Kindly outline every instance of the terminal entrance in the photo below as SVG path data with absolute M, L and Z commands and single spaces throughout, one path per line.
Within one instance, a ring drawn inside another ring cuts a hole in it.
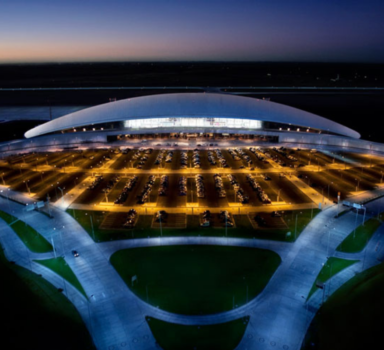
M 186 141 L 191 143 L 198 142 L 216 141 L 223 140 L 227 141 L 246 140 L 251 140 L 255 142 L 266 142 L 275 143 L 279 142 L 279 136 L 269 135 L 240 134 L 238 133 L 189 133 L 181 132 L 179 133 L 166 133 L 144 134 L 131 134 L 109 135 L 107 138 L 108 142 L 119 141 L 125 141 L 140 140 L 143 142 L 150 141 L 163 140 L 161 141 L 168 140 L 174 142 L 181 141 L 185 142 Z

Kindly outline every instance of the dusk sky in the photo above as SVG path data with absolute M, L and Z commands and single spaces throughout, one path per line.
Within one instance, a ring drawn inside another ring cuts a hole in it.
M 41 0 L 0 0 L 0 62 L 79 61 L 165 61 L 173 60 L 286 61 L 323 61 L 384 62 L 384 0 L 316 0 L 267 0 L 263 1 L 231 0 L 134 0 L 116 1 L 82 0 L 51 1 Z

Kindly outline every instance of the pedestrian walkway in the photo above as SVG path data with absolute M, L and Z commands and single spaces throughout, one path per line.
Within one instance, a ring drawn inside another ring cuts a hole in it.
M 252 316 L 243 338 L 237 349 L 299 349 L 307 328 L 317 309 L 322 295 L 317 291 L 307 304 L 306 298 L 319 272 L 329 256 L 334 256 L 336 247 L 356 227 L 355 214 L 351 212 L 335 219 L 338 210 L 337 206 L 330 206 L 317 215 L 304 230 L 295 243 L 272 242 L 264 240 L 251 240 L 221 237 L 171 237 L 129 240 L 100 243 L 96 244 L 76 221 L 68 214 L 57 208 L 52 207 L 54 219 L 35 211 L 25 212 L 25 206 L 8 200 L 3 197 L 0 201 L 0 208 L 23 220 L 50 241 L 52 239 L 59 255 L 64 257 L 84 288 L 87 298 L 51 270 L 33 262 L 34 259 L 44 259 L 53 257 L 53 253 L 41 254 L 32 254 L 5 223 L 0 220 L 0 240 L 5 249 L 6 256 L 22 266 L 39 273 L 58 288 L 63 288 L 65 293 L 79 311 L 93 337 L 97 348 L 101 350 L 127 348 L 134 350 L 156 349 L 155 341 L 145 320 L 145 316 L 155 317 L 169 322 L 184 324 L 212 324 L 224 322 L 245 316 Z M 172 244 L 206 244 L 242 246 L 274 250 L 282 257 L 282 263 L 262 293 L 245 305 L 230 311 L 213 315 L 199 316 L 188 316 L 172 314 L 154 307 L 137 298 L 129 289 L 109 262 L 110 256 L 117 250 L 136 247 L 167 245 Z M 337 286 L 352 277 L 355 273 L 374 265 L 383 259 L 384 253 L 382 240 L 384 232 L 381 226 L 364 251 L 358 255 L 351 255 L 351 258 L 359 257 L 361 261 L 332 278 L 326 293 L 326 298 L 335 290 Z M 366 204 L 368 215 L 374 215 L 384 203 L 383 190 L 378 189 L 370 193 L 366 192 L 354 197 L 354 201 L 359 202 L 377 199 Z M 70 253 L 74 249 L 80 253 L 80 257 L 76 258 Z M 18 199 L 29 199 L 21 196 Z

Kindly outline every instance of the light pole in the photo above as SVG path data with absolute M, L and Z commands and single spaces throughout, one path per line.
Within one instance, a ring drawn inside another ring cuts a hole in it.
M 297 230 L 297 225 L 298 215 L 300 214 L 296 214 L 295 223 L 295 233 L 294 240 L 296 240 Z M 302 214 L 302 212 L 299 213 Z
M 280 193 L 282 189 L 281 188 L 278 190 L 277 201 L 278 203 L 280 198 Z
M 328 237 L 327 252 L 327 256 L 329 256 L 329 249 L 330 239 L 331 231 L 336 228 L 332 228 L 334 229 L 329 228 L 328 231 Z
M 61 191 L 62 197 L 61 196 L 62 201 L 62 205 L 64 203 L 64 199 L 63 188 L 62 190 L 59 186 L 58 189 Z
M 324 186 L 322 189 L 322 204 L 324 204 Z
M 161 214 L 162 213 L 158 212 L 159 216 L 160 228 L 160 235 L 162 238 L 162 227 L 161 218 Z
M 358 210 L 358 208 L 356 208 L 355 224 L 355 225 L 353 237 L 355 240 L 355 235 L 357 222 Z
M 356 189 L 356 193 L 359 189 L 359 187 L 360 179 L 355 178 L 355 179 L 357 182 Z
M 31 195 L 30 189 L 28 185 L 29 180 L 25 181 L 23 181 L 26 185 L 26 187 L 28 191 L 29 195 Z
M 2 181 L 4 186 L 7 184 L 5 183 L 3 175 L 4 175 L 4 171 L 1 175 Z
M 53 248 L 54 255 L 55 259 L 57 258 L 56 251 L 54 243 L 53 237 L 51 237 L 51 241 Z
M 248 303 L 248 283 L 246 282 L 245 275 L 243 278 L 245 282 L 246 286 L 246 303 Z
M 332 181 L 329 185 L 328 183 L 328 199 L 329 201 L 329 197 L 330 185 L 334 183 Z
M 93 239 L 95 242 L 94 229 L 92 215 L 89 215 L 90 219 L 92 232 Z M 87 215 L 88 215 L 88 213 L 84 214 Z
M 225 213 L 225 234 L 227 238 L 227 216 Z

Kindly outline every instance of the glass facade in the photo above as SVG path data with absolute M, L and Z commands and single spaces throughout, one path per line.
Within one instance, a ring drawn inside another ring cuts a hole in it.
M 132 128 L 136 129 L 145 128 L 178 127 L 187 127 L 228 128 L 260 129 L 262 128 L 262 122 L 258 120 L 241 119 L 233 118 L 195 118 L 180 117 L 176 118 L 154 118 L 144 119 L 128 120 L 123 123 L 126 128 Z

